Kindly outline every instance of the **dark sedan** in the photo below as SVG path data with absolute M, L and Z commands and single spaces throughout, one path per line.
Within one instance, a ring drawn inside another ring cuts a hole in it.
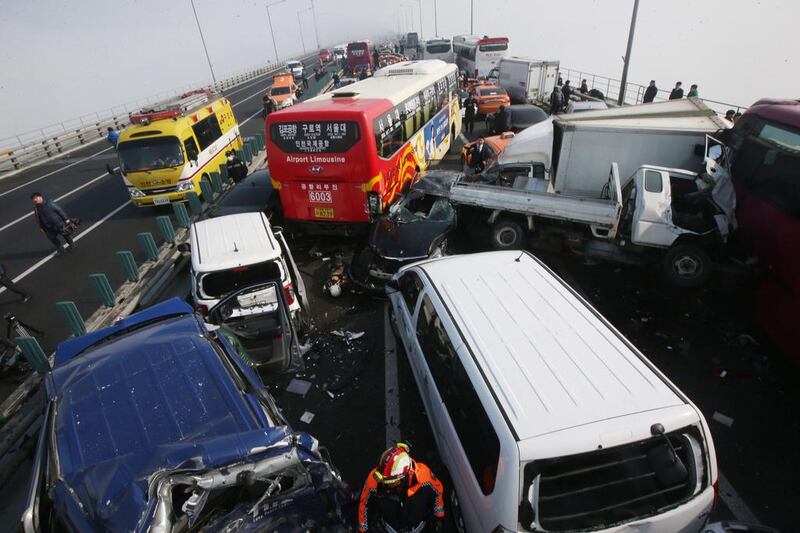
M 486 116 L 486 125 L 487 135 L 503 133 L 507 131 L 518 132 L 531 126 L 543 121 L 548 118 L 547 113 L 539 107 L 529 104 L 517 104 L 508 106 L 506 109 L 510 114 L 510 119 L 506 121 L 506 125 L 496 124 L 497 112 Z
M 370 231 L 367 246 L 355 254 L 350 271 L 352 280 L 368 288 L 379 289 L 401 266 L 418 260 L 445 255 L 447 248 L 447 236 L 456 227 L 456 213 L 448 199 L 450 186 L 459 173 L 439 170 L 424 172 L 399 202 L 392 205 L 388 212 L 374 222 Z
M 252 212 L 270 212 L 280 204 L 277 195 L 272 188 L 270 174 L 265 170 L 259 170 L 250 174 L 224 195 L 214 204 L 209 207 L 207 216 L 213 217 Z

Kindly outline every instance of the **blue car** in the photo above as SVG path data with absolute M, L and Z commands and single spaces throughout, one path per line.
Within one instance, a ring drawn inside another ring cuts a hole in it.
M 353 500 L 313 436 L 292 431 L 255 373 L 242 360 L 223 334 L 210 330 L 186 303 L 173 299 L 121 320 L 114 326 L 60 343 L 52 372 L 45 377 L 46 403 L 26 512 L 22 516 L 23 531 L 131 531 L 135 532 L 222 531 L 336 531 L 345 529 L 344 510 Z

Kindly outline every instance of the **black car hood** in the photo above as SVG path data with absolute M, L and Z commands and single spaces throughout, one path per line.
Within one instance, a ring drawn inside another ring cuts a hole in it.
M 405 223 L 399 223 L 386 217 L 381 218 L 374 223 L 370 232 L 369 245 L 378 255 L 385 259 L 408 260 L 427 257 L 432 243 L 447 232 L 451 225 L 450 221 L 435 221 L 423 220 Z

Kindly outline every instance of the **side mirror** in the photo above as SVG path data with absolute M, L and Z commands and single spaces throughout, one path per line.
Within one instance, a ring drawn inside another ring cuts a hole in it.
M 189 253 L 191 251 L 191 247 L 190 243 L 186 242 L 185 242 L 178 244 L 177 249 L 181 252 Z

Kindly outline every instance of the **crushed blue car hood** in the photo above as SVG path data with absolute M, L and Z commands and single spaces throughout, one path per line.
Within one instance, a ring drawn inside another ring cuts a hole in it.
M 148 479 L 156 472 L 166 469 L 205 469 L 235 462 L 285 438 L 289 430 L 283 426 L 273 428 L 254 397 L 238 389 L 230 373 L 207 340 L 202 326 L 191 312 L 180 314 L 180 307 L 171 302 L 149 309 L 144 320 L 165 316 L 166 320 L 143 325 L 138 314 L 124 324 L 94 334 L 94 343 L 112 333 L 118 333 L 118 337 L 88 348 L 85 343 L 66 344 L 48 381 L 48 395 L 55 409 L 54 440 L 58 455 L 60 476 L 73 494 L 56 503 L 71 515 L 79 510 L 74 498 L 83 506 L 82 513 L 95 530 L 134 531 L 148 507 Z M 120 333 L 121 329 L 136 324 L 143 326 L 128 333 Z

